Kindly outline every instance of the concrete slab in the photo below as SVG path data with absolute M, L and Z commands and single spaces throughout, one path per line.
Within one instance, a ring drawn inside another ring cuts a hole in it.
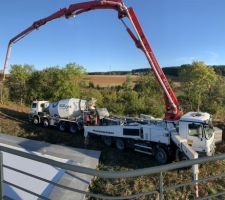
M 97 167 L 100 154 L 100 151 L 95 151 L 91 150 L 74 148 L 57 145 L 35 141 L 8 135 L 0 134 L 0 144 L 10 146 L 13 148 L 18 148 L 21 150 L 41 155 L 42 156 L 47 156 L 57 160 L 57 159 L 63 162 L 68 162 L 73 164 L 87 167 L 95 169 Z M 83 174 L 76 173 L 55 168 L 51 166 L 40 163 L 23 158 L 17 157 L 17 156 L 4 153 L 4 162 L 8 165 L 45 178 L 70 187 L 82 190 L 87 191 L 93 177 Z M 4 169 L 4 178 L 13 183 L 26 187 L 31 190 L 39 194 L 41 194 L 51 199 L 57 200 L 61 199 L 68 200 L 73 199 L 80 200 L 85 198 L 85 196 L 81 194 L 75 193 L 70 191 L 66 191 L 61 189 L 42 182 L 30 179 L 30 177 L 22 176 L 20 174 Z M 12 199 L 35 199 L 35 197 L 24 193 L 10 186 L 6 185 L 5 190 L 7 195 L 10 194 Z

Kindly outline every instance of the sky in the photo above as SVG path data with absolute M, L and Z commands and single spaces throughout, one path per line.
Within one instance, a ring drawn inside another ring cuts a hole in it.
M 88 72 L 103 71 L 129 70 L 150 67 L 144 53 L 137 49 L 118 18 L 116 11 L 106 10 L 104 11 L 94 11 L 68 19 L 63 18 L 53 21 L 27 36 L 13 46 L 9 64 L 31 64 L 38 70 L 53 66 L 64 66 L 68 63 L 74 62 L 85 67 Z M 153 49 L 158 60 L 162 67 L 175 66 L 190 63 L 194 61 L 203 61 L 207 64 L 212 65 L 220 65 L 225 64 L 225 0 L 220 0 L 124 0 L 127 6 L 134 8 L 146 35 Z M 0 5 L 0 69 L 2 69 L 9 40 L 28 27 L 35 21 L 45 17 L 60 9 L 68 6 L 73 3 L 86 2 L 83 0 L 40 0 L 36 1 L 26 0 L 1 0 Z

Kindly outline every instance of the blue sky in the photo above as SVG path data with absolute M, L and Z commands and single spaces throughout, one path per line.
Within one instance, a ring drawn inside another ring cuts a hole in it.
M 13 47 L 10 62 L 10 64 L 33 64 L 36 69 L 42 69 L 47 67 L 59 65 L 64 66 L 70 62 L 75 62 L 85 67 L 89 72 L 95 71 L 127 70 L 148 67 L 148 63 L 143 53 L 137 49 L 130 38 L 119 20 L 115 11 L 93 11 L 68 20 L 63 18 L 47 24 L 20 41 Z M 180 65 L 186 63 L 190 63 L 194 60 L 203 61 L 210 65 L 215 64 L 225 64 L 225 0 L 220 0 L 124 0 L 128 7 L 133 6 L 159 62 L 163 66 L 169 66 Z M 37 1 L 23 0 L 1 0 L 0 9 L 0 22 L 1 26 L 0 35 L 0 68 L 3 67 L 7 45 L 8 41 L 13 37 L 29 26 L 35 21 L 51 14 L 61 8 L 66 7 L 73 3 L 84 2 L 83 0 L 41 0 Z

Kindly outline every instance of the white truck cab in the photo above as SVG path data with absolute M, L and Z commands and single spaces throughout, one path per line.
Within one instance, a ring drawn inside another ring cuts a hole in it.
M 42 112 L 49 106 L 49 102 L 47 101 L 33 101 L 31 105 L 31 114 L 34 114 L 32 115 L 39 113 L 37 112 Z
M 37 101 L 33 101 L 31 105 L 31 111 L 29 115 L 29 121 L 31 121 L 35 124 L 37 125 L 38 124 L 41 122 L 39 114 L 44 112 L 47 107 L 49 106 L 49 102 L 47 101 L 39 101 L 35 100 Z
M 215 144 L 214 139 L 215 135 L 212 123 L 212 119 L 210 114 L 203 112 L 189 112 L 182 116 L 180 120 L 179 121 L 179 134 L 183 139 L 187 139 L 187 142 L 189 146 L 190 146 L 201 155 L 201 154 L 205 155 L 210 156 L 214 153 L 215 149 Z

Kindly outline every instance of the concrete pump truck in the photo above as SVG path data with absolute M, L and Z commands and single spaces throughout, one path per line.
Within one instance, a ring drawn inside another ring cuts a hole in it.
M 163 164 L 172 158 L 183 159 L 190 159 L 197 158 L 199 154 L 209 156 L 213 154 L 215 149 L 215 144 L 214 140 L 216 132 L 220 132 L 215 130 L 212 124 L 212 118 L 210 114 L 203 112 L 190 112 L 183 115 L 179 102 L 174 93 L 169 83 L 158 62 L 133 9 L 126 7 L 122 0 L 98 0 L 94 1 L 73 4 L 66 8 L 61 9 L 49 16 L 33 23 L 32 25 L 9 41 L 4 67 L 2 80 L 5 80 L 5 74 L 9 59 L 12 46 L 27 35 L 49 22 L 63 17 L 68 18 L 82 14 L 91 11 L 108 9 L 115 10 L 118 14 L 118 18 L 119 18 L 137 47 L 144 53 L 152 69 L 153 73 L 159 84 L 162 90 L 165 104 L 165 118 L 162 120 L 150 120 L 146 122 L 146 120 L 126 124 L 110 125 L 100 124 L 97 126 L 88 126 L 84 127 L 84 135 L 87 142 L 90 134 L 92 134 L 101 136 L 106 144 L 110 145 L 114 142 L 117 148 L 122 150 L 127 146 L 133 147 L 136 151 L 147 154 L 153 155 L 159 163 Z M 130 20 L 133 29 L 129 28 L 124 19 Z

